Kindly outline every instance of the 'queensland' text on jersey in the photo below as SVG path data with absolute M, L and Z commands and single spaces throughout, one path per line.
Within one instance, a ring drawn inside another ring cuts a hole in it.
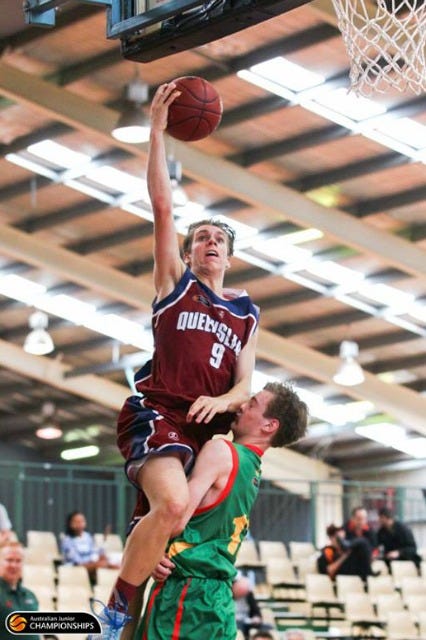
M 257 327 L 258 311 L 245 292 L 235 297 L 220 298 L 187 269 L 172 293 L 159 302 L 153 302 L 153 328 L 155 347 L 154 358 L 135 375 L 136 388 L 152 403 L 165 407 L 186 408 L 200 395 L 218 396 L 227 392 L 234 383 L 237 358 Z

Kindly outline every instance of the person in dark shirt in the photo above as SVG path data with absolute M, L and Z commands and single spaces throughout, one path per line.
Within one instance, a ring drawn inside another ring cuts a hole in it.
M 337 575 L 357 575 L 365 580 L 368 575 L 371 575 L 371 553 L 368 541 L 361 536 L 352 538 L 349 542 L 346 538 L 345 528 L 336 526 L 332 524 L 327 527 L 326 533 L 331 543 L 322 548 L 321 553 L 317 561 L 318 573 L 327 574 L 333 581 Z
M 250 629 L 256 629 L 266 631 L 270 629 L 270 625 L 263 623 L 261 610 L 254 594 L 249 578 L 238 573 L 232 585 L 232 591 L 235 605 L 237 628 L 241 630 L 246 640 L 250 638 Z
M 22 575 L 23 559 L 24 555 L 22 546 L 16 542 L 6 542 L 0 549 L 0 618 L 3 627 L 0 636 L 2 640 L 16 640 L 16 636 L 7 630 L 4 623 L 8 615 L 15 611 L 38 611 L 38 601 L 34 593 L 22 585 Z M 25 634 L 23 637 L 27 640 L 39 640 L 41 636 L 33 634 Z
M 368 519 L 367 510 L 361 506 L 357 506 L 352 510 L 350 518 L 344 526 L 345 532 L 345 537 L 348 542 L 356 539 L 363 538 L 368 541 L 371 553 L 377 546 L 377 541 L 375 531 L 368 525 Z
M 401 522 L 395 520 L 393 513 L 388 508 L 381 508 L 378 513 L 380 528 L 378 529 L 377 536 L 378 545 L 383 548 L 383 558 L 389 566 L 392 560 L 403 560 L 412 561 L 419 567 L 421 559 L 417 552 L 417 548 L 413 533 L 409 527 Z

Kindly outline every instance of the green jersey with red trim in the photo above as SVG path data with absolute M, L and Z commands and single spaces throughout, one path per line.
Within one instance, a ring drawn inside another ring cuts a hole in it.
M 258 493 L 261 469 L 261 449 L 239 445 L 225 440 L 231 451 L 232 457 L 232 469 L 225 487 L 214 504 L 199 509 L 195 512 L 182 533 L 169 543 L 168 554 L 175 565 L 172 576 L 179 577 L 194 577 L 230 580 L 237 574 L 234 566 L 237 553 L 249 527 L 249 515 Z

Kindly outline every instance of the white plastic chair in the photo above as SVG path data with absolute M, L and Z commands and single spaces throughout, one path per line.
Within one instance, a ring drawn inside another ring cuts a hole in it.
M 60 557 L 60 554 L 56 537 L 53 532 L 49 531 L 27 530 L 27 548 L 36 548 L 41 549 L 44 553 L 49 552 L 56 557 Z
M 393 560 L 391 563 L 391 573 L 393 577 L 394 583 L 396 587 L 400 587 L 403 578 L 410 577 L 418 577 L 418 573 L 417 568 L 414 562 L 410 561 Z
M 378 596 L 383 595 L 389 595 L 394 593 L 395 589 L 393 580 L 392 576 L 388 574 L 389 575 L 371 576 L 367 576 L 367 582 L 368 592 L 373 603 L 377 601 Z
M 259 558 L 255 543 L 253 540 L 248 540 L 243 540 L 237 555 L 236 562 L 236 567 L 260 567 L 265 565 Z
M 88 590 L 76 585 L 62 585 L 58 584 L 57 589 L 57 610 L 66 612 L 73 611 L 85 611 L 90 612 L 90 599 L 92 596 L 91 590 Z
M 91 593 L 91 585 L 87 569 L 83 566 L 61 565 L 58 568 L 58 586 L 67 586 L 78 587 Z
M 351 593 L 364 593 L 365 591 L 364 583 L 360 577 L 355 575 L 336 575 L 336 586 L 337 596 L 339 600 L 345 600 L 346 594 Z
M 25 586 L 36 593 L 43 592 L 43 598 L 48 591 L 50 595 L 51 600 L 56 593 L 55 574 L 53 564 L 49 565 L 24 564 L 22 570 L 22 581 Z
M 419 636 L 417 628 L 411 615 L 408 611 L 404 610 L 403 611 L 389 612 L 387 618 L 387 636 L 389 640 L 418 640 Z
M 283 559 L 287 559 L 288 557 L 287 549 L 284 543 L 280 541 L 273 541 L 261 540 L 259 543 L 260 560 L 266 563 L 268 560 Z

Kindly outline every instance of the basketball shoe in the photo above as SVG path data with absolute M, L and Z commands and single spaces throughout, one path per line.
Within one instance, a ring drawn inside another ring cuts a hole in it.
M 119 640 L 123 628 L 127 623 L 131 621 L 132 617 L 123 612 L 116 609 L 105 606 L 99 600 L 93 600 L 91 605 L 92 611 L 99 621 L 101 625 L 102 630 L 101 634 L 94 634 L 90 635 L 88 640 Z M 101 606 L 101 611 L 96 613 L 95 609 L 95 604 Z

